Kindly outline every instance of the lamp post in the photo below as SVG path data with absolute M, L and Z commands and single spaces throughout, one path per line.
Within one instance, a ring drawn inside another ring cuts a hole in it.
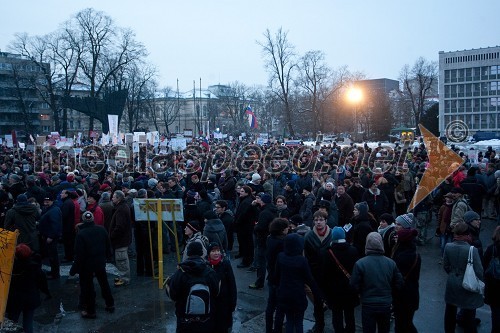
M 362 99 L 362 93 L 360 89 L 354 86 L 348 90 L 347 97 L 350 102 L 354 104 L 354 130 L 356 137 L 357 140 L 357 136 L 359 132 L 357 114 L 357 109 L 359 104 Z

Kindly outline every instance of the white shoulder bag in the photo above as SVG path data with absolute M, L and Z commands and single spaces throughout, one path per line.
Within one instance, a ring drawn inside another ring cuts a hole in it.
M 484 294 L 484 290 L 485 286 L 484 282 L 478 279 L 475 273 L 473 265 L 473 246 L 471 246 L 469 250 L 467 266 L 465 272 L 462 284 L 462 287 L 467 290 L 473 292 Z

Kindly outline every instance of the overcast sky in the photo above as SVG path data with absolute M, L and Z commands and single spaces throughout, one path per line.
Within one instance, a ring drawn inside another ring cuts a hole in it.
M 288 0 L 204 0 L 132 0 L 61 0 L 27 1 L 19 0 L 2 3 L 2 17 L 0 21 L 0 50 L 6 51 L 16 32 L 25 32 L 31 35 L 42 35 L 56 30 L 60 24 L 81 10 L 90 7 L 104 12 L 112 18 L 117 26 L 130 28 L 135 31 L 137 40 L 145 45 L 149 53 L 148 60 L 159 69 L 161 86 L 170 86 L 175 88 L 177 78 L 182 92 L 191 89 L 195 79 L 197 88 L 201 77 L 203 87 L 213 84 L 225 84 L 236 81 L 251 85 L 266 85 L 268 76 L 264 68 L 261 49 L 255 41 L 263 39 L 263 33 L 268 27 L 273 33 L 280 27 L 287 31 L 289 39 L 300 55 L 313 49 L 325 52 L 327 64 L 334 69 L 347 64 L 349 70 L 363 72 L 369 79 L 384 78 L 397 79 L 404 64 L 411 64 L 420 56 L 437 61 L 439 51 L 451 51 L 500 45 L 500 0 L 424 0 L 412 1 L 390 0 L 312 0 L 308 1 Z

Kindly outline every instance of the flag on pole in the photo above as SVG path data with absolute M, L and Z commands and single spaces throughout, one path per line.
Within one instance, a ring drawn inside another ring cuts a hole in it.
M 255 129 L 259 128 L 258 127 L 258 125 L 256 117 L 250 105 L 248 105 L 245 110 L 246 115 L 248 115 L 248 120 L 250 128 Z

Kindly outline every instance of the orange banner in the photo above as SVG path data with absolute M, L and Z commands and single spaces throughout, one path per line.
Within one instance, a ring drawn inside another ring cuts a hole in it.
M 0 228 L 0 322 L 3 323 L 5 314 L 9 290 L 13 266 L 14 261 L 16 244 L 18 235 L 18 231 L 13 232 Z

